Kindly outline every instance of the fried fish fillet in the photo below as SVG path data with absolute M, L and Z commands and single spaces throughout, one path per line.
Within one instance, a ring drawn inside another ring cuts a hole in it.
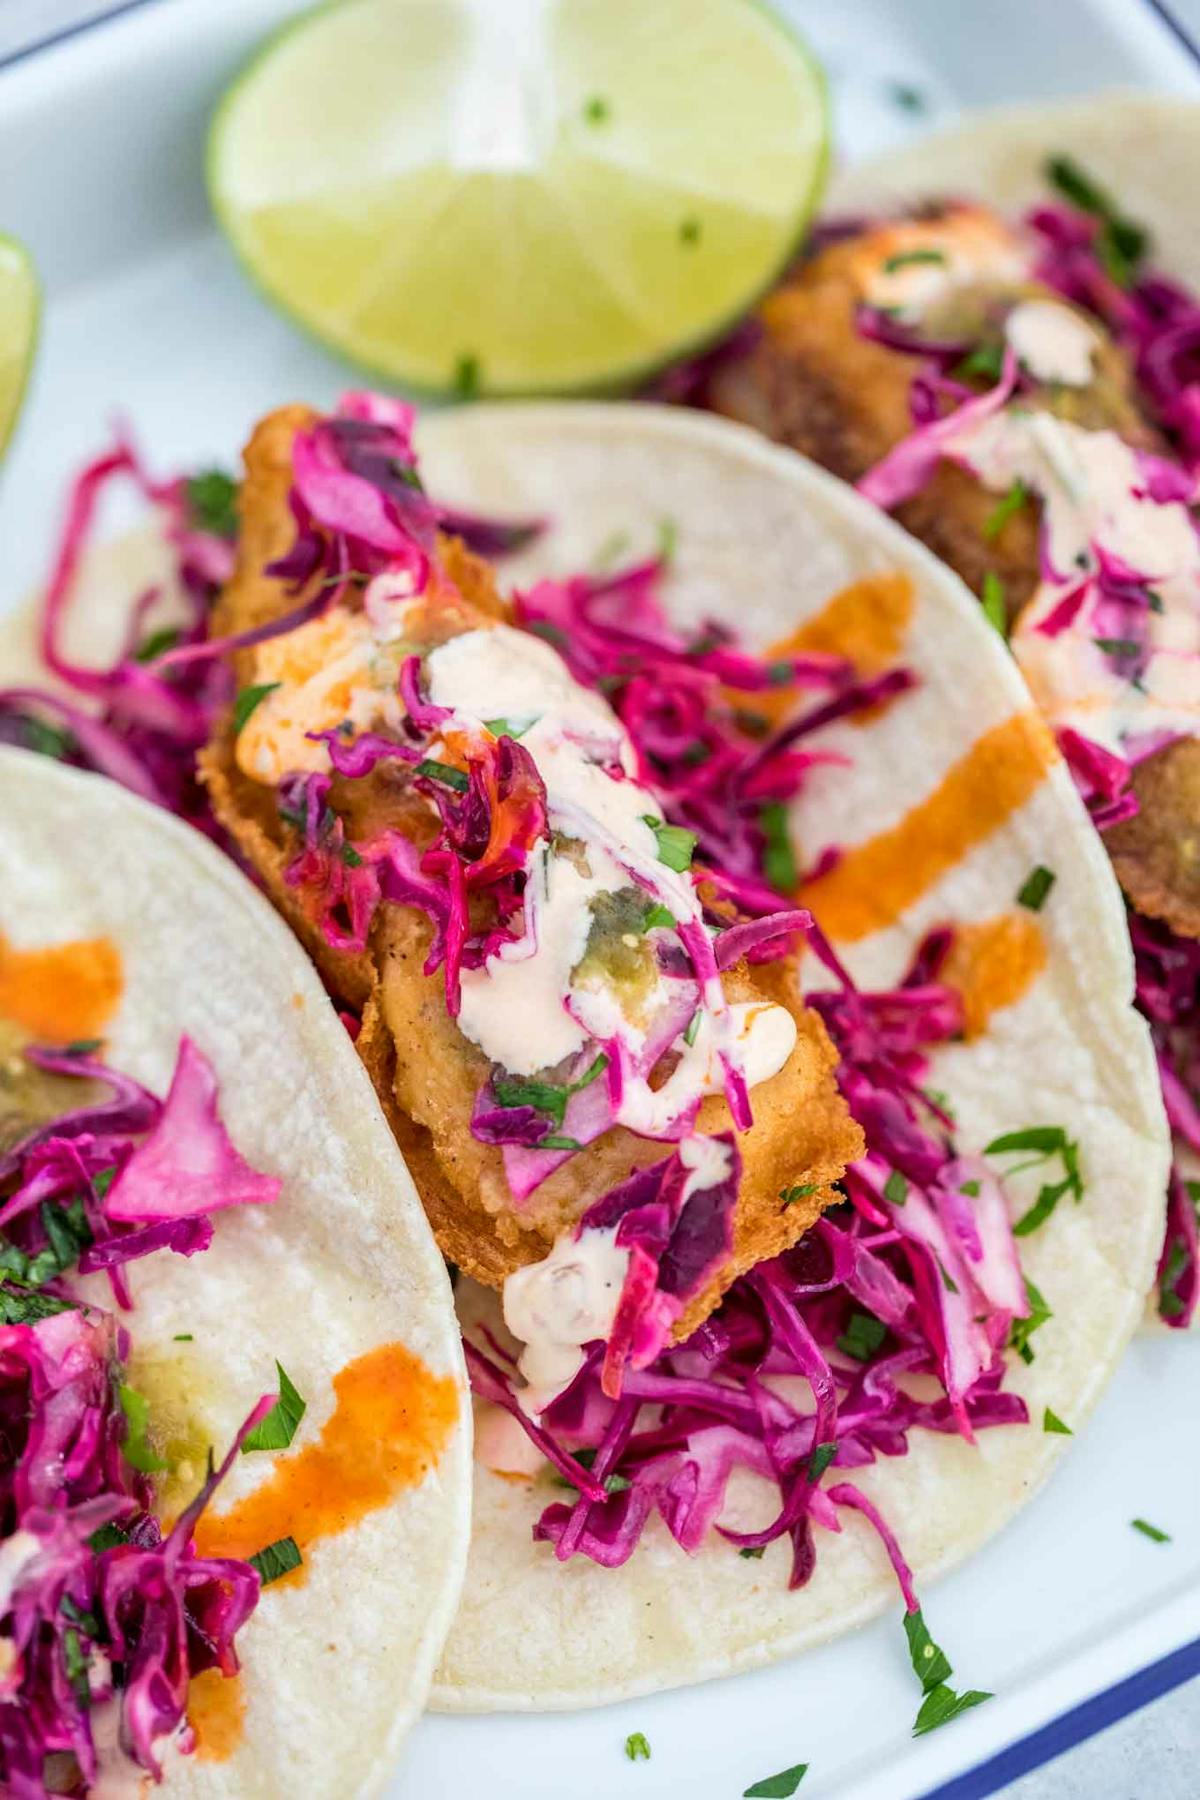
M 638 1168 L 662 1159 L 666 1146 L 616 1127 L 568 1159 L 519 1206 L 512 1201 L 499 1148 L 480 1142 L 470 1131 L 471 1110 L 492 1066 L 447 1013 L 442 972 L 423 974 L 432 929 L 423 912 L 398 904 L 380 904 L 364 951 L 355 954 L 332 949 L 284 872 L 298 850 L 297 833 L 279 814 L 274 785 L 250 778 L 239 764 L 231 716 L 225 718 L 202 758 L 202 772 L 217 814 L 317 963 L 332 995 L 362 1015 L 358 1048 L 405 1155 L 444 1255 L 477 1279 L 498 1287 L 512 1270 L 546 1255 L 559 1233 L 590 1203 Z M 676 1330 L 682 1336 L 706 1316 L 735 1277 L 795 1241 L 837 1196 L 832 1187 L 863 1144 L 835 1082 L 835 1053 L 819 1019 L 803 1005 L 793 964 L 750 968 L 742 963 L 724 976 L 728 999 L 785 1005 L 797 1024 L 797 1043 L 782 1070 L 753 1089 L 754 1124 L 738 1140 L 743 1162 L 731 1260 L 692 1302 Z M 297 604 L 297 596 L 262 571 L 291 544 L 295 528 L 288 506 L 294 436 L 313 421 L 307 410 L 292 406 L 261 422 L 246 451 L 237 568 L 214 614 L 213 631 L 234 634 L 277 618 Z M 329 800 L 356 840 L 391 826 L 422 845 L 433 835 L 431 810 L 390 763 L 357 781 L 334 778 Z M 440 540 L 428 605 L 430 630 L 445 636 L 503 621 L 507 614 L 487 565 L 449 538 Z M 289 642 L 285 637 L 235 655 L 239 687 L 264 682 Z M 697 1129 L 711 1133 L 732 1128 L 723 1096 L 702 1103 Z M 802 1187 L 805 1196 L 785 1205 L 781 1193 Z
M 865 270 L 886 259 L 892 227 L 884 223 L 836 241 L 796 267 L 759 306 L 760 337 L 743 354 L 718 364 L 706 390 L 707 405 L 812 458 L 853 484 L 913 431 L 909 390 L 928 359 L 863 335 L 859 325 Z M 1181 739 L 1140 764 L 1134 780 L 1142 814 L 1107 838 L 1127 898 L 1186 936 L 1200 936 L 1200 880 L 1194 858 L 1200 824 L 1200 795 L 1194 741 Z M 989 575 L 998 578 L 1011 625 L 1039 583 L 1039 507 L 1032 498 L 998 522 L 997 496 L 966 469 L 942 461 L 921 491 L 895 509 L 897 519 L 982 596 Z M 1094 380 L 1086 389 L 1050 388 L 1034 402 L 1085 428 L 1114 430 L 1134 446 L 1162 450 L 1161 439 L 1140 413 L 1129 360 L 1094 320 L 1097 337 Z M 970 335 L 998 299 L 1060 297 L 1029 279 L 1016 286 L 987 285 L 959 291 L 932 336 Z M 983 208 L 953 207 L 938 215 L 940 223 L 988 221 L 994 233 L 1007 229 Z

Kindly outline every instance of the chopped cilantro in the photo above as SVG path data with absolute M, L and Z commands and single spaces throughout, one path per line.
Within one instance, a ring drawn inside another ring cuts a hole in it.
M 703 1015 L 703 1009 L 697 1007 L 684 1033 L 684 1041 L 690 1047 L 695 1043 Z
M 169 1465 L 155 1453 L 148 1438 L 149 1403 L 143 1395 L 128 1385 L 121 1384 L 118 1389 L 118 1399 L 126 1421 L 126 1433 L 121 1447 L 124 1458 L 132 1467 L 143 1473 L 164 1471 Z
M 1073 1435 L 1073 1430 L 1047 1405 L 1044 1410 L 1043 1425 L 1043 1431 L 1050 1434 Z
M 678 922 L 669 909 L 660 903 L 654 902 L 647 909 L 642 922 L 643 932 L 658 928 L 675 929 Z
M 569 646 L 569 641 L 566 633 L 560 628 L 547 621 L 541 620 L 533 620 L 525 628 L 533 634 L 538 636 L 560 650 L 566 650 Z
M 689 246 L 693 246 L 699 242 L 702 229 L 700 220 L 693 216 L 689 216 L 681 221 L 679 228 L 679 238 L 682 243 Z
M 117 1172 L 114 1165 L 97 1172 L 92 1179 L 92 1188 L 97 1198 L 103 1199 L 108 1193 Z
M 886 1335 L 886 1326 L 871 1314 L 856 1310 L 851 1315 L 844 1333 L 836 1339 L 837 1348 L 858 1361 L 867 1362 L 879 1348 Z
M 628 1735 L 625 1741 L 625 1755 L 630 1761 L 649 1760 L 651 1756 L 651 1750 L 647 1739 L 643 1733 L 635 1732 Z
M 808 1459 L 806 1474 L 808 1482 L 813 1485 L 818 1484 L 837 1453 L 837 1443 L 825 1443 L 815 1446 Z
M 657 560 L 664 566 L 670 566 L 674 559 L 678 544 L 678 525 L 673 517 L 665 515 L 658 520 L 658 541 L 656 551 Z
M 1025 1284 L 1029 1313 L 1025 1318 L 1014 1318 L 1010 1333 L 1009 1344 L 1027 1365 L 1036 1359 L 1028 1341 L 1053 1315 L 1040 1291 L 1026 1275 Z
M 235 736 L 241 732 L 251 716 L 266 696 L 281 686 L 279 681 L 248 686 L 239 691 L 235 701 L 232 718 L 233 731 Z
M 469 786 L 469 776 L 463 771 L 450 765 L 431 759 L 424 759 L 415 766 L 415 774 L 430 779 L 461 793 L 465 793 Z
M 759 823 L 764 837 L 763 872 L 770 885 L 781 893 L 790 893 L 795 890 L 798 880 L 796 861 L 790 833 L 787 808 L 781 801 L 772 801 L 760 808 Z
M 1075 207 L 1101 220 L 1102 228 L 1095 241 L 1096 254 L 1109 276 L 1122 287 L 1132 286 L 1138 266 L 1148 247 L 1149 239 L 1145 228 L 1120 213 L 1112 199 L 1073 159 L 1058 154 L 1048 160 L 1045 169 L 1048 179 Z
M 1136 639 L 1123 638 L 1097 637 L 1092 640 L 1095 646 L 1105 654 L 1115 659 L 1124 661 L 1140 655 L 1143 647 Z
M 1056 873 L 1043 865 L 1036 865 L 1031 871 L 1018 891 L 1016 898 L 1018 904 L 1032 911 L 1040 911 L 1056 879 Z
M 800 1763 L 755 1783 L 743 1791 L 743 1800 L 787 1800 L 795 1794 L 810 1765 Z
M 964 1195 L 972 1198 L 978 1197 L 981 1191 L 981 1183 L 977 1180 L 972 1179 L 962 1182 L 959 1187 L 959 1192 Z
M 609 101 L 604 97 L 597 94 L 589 97 L 583 106 L 583 117 L 586 122 L 593 125 L 607 122 L 611 115 L 611 109 Z
M 536 1147 L 542 1149 L 558 1150 L 576 1152 L 584 1147 L 581 1141 L 569 1136 L 554 1134 L 541 1138 Z
M 185 497 L 191 523 L 194 528 L 232 540 L 237 536 L 237 485 L 234 479 L 223 470 L 213 468 L 190 477 L 185 483 Z
M 62 1634 L 64 1664 L 67 1678 L 75 1692 L 78 1703 L 85 1709 L 90 1706 L 90 1690 L 88 1678 L 88 1658 L 83 1654 L 78 1629 L 69 1626 Z
M 658 859 L 666 866 L 676 872 L 685 872 L 690 868 L 697 840 L 696 835 L 684 828 L 670 825 L 651 814 L 642 815 L 642 820 L 653 832 L 656 839 Z
M 923 113 L 928 110 L 929 101 L 923 90 L 910 83 L 901 81 L 893 81 L 888 84 L 888 94 L 894 104 L 902 110 L 911 113 Z
M 751 1560 L 759 1560 L 765 1555 L 765 1546 L 760 1546 L 742 1547 L 738 1553 L 742 1559 Z
M 1131 1527 L 1155 1543 L 1168 1543 L 1172 1541 L 1170 1535 L 1141 1517 L 1130 1521 Z
M 242 1454 L 285 1448 L 290 1445 L 306 1410 L 306 1401 L 301 1397 L 280 1363 L 276 1361 L 280 1395 L 272 1408 L 244 1439 L 241 1446 Z
M 134 660 L 140 664 L 149 663 L 172 648 L 178 643 L 180 635 L 179 629 L 175 627 L 161 627 L 147 636 L 134 652 Z
M 76 744 L 72 733 L 65 729 L 51 725 L 31 715 L 19 717 L 21 740 L 23 746 L 36 753 L 62 761 L 74 752 Z
M 88 1538 L 89 1547 L 97 1554 L 129 1541 L 129 1534 L 127 1530 L 113 1521 L 102 1526 Z
M 493 1080 L 493 1092 L 500 1107 L 506 1109 L 529 1107 L 546 1115 L 559 1127 L 563 1124 L 566 1108 L 571 1096 L 587 1087 L 601 1075 L 608 1066 L 608 1055 L 601 1051 L 580 1079 L 568 1085 L 543 1082 L 534 1078 L 498 1077 Z M 556 1139 L 544 1138 L 538 1147 L 567 1148 L 581 1148 L 574 1139 Z
M 302 1555 L 293 1537 L 289 1535 L 273 1542 L 249 1557 L 249 1561 L 259 1574 L 262 1586 L 268 1585 L 301 1565 Z
M 102 1630 L 94 1614 L 81 1608 L 69 1595 L 64 1595 L 61 1602 L 61 1612 L 92 1639 L 98 1639 Z
M 174 1335 L 172 1341 L 179 1342 L 190 1342 L 194 1341 L 194 1334 L 188 1332 Z
M 818 1183 L 806 1183 L 791 1186 L 780 1191 L 779 1197 L 785 1207 L 793 1204 L 802 1199 L 810 1196 L 817 1191 Z
M 495 737 L 507 736 L 515 740 L 520 740 L 530 728 L 533 720 L 518 726 L 513 720 L 503 717 L 499 717 L 484 721 L 487 730 Z
M 1163 1319 L 1179 1317 L 1185 1311 L 1185 1302 L 1178 1294 L 1176 1286 L 1179 1277 L 1188 1266 L 1188 1255 L 1184 1244 L 1176 1238 L 1171 1244 L 1158 1278 L 1158 1312 Z
M 992 1693 L 974 1689 L 959 1694 L 949 1687 L 944 1685 L 932 1689 L 924 1698 L 913 1727 L 913 1736 L 924 1735 L 952 1720 L 964 1712 L 992 1698 Z
M 1001 340 L 993 339 L 979 343 L 958 363 L 953 372 L 957 378 L 981 377 L 994 381 L 999 379 L 1003 371 L 1004 347 Z
M 964 1711 L 992 1697 L 990 1693 L 972 1689 L 959 1696 L 948 1684 L 953 1669 L 943 1650 L 934 1642 L 924 1621 L 922 1610 L 905 1613 L 904 1625 L 912 1667 L 921 1684 L 924 1696 L 913 1727 L 913 1736 L 923 1735 L 947 1722 Z
M 885 1182 L 883 1190 L 884 1198 L 894 1205 L 902 1205 L 906 1202 L 908 1191 L 908 1182 L 897 1170 L 891 1170 Z
M 985 538 L 991 540 L 997 537 L 1011 517 L 1021 510 L 1029 497 L 1029 492 L 1024 483 L 1017 477 L 984 521 L 983 530 Z
M 1068 1137 L 1062 1126 L 1037 1126 L 1002 1135 L 986 1146 L 985 1154 L 1004 1154 L 1023 1151 L 1031 1152 L 1029 1158 L 1006 1171 L 1009 1175 L 1044 1162 L 1054 1155 L 1061 1159 L 1064 1175 L 1061 1181 L 1043 1185 L 1034 1204 L 1013 1226 L 1014 1236 L 1025 1236 L 1039 1228 L 1051 1214 L 1062 1197 L 1069 1193 L 1078 1202 L 1083 1198 L 1084 1188 L 1079 1166 L 1078 1143 Z
M 481 372 L 478 358 L 474 354 L 465 353 L 460 355 L 455 365 L 452 381 L 452 386 L 458 398 L 465 400 L 473 398 L 479 393 Z
M 1006 598 L 1004 584 L 994 570 L 989 569 L 984 576 L 981 598 L 981 607 L 986 618 L 1000 636 L 1006 640 L 1008 635 Z
M 63 1054 L 74 1057 L 89 1057 L 93 1055 L 102 1047 L 103 1039 L 99 1038 L 74 1040 L 64 1047 Z
M 0 1325 L 30 1324 L 64 1311 L 77 1309 L 74 1302 L 35 1291 L 14 1292 L 8 1285 L 0 1285 Z
M 946 257 L 943 251 L 930 247 L 925 247 L 900 252 L 888 257 L 883 264 L 884 273 L 892 273 L 910 265 L 945 265 Z

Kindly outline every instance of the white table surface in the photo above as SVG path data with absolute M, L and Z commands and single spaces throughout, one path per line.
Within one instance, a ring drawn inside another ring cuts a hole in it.
M 1196 1800 L 1200 1792 L 1200 1679 L 1169 1694 L 1004 1789 L 1006 1800 Z M 122 6 L 101 0 L 0 0 L 0 59 Z M 1170 11 L 1182 27 L 1200 43 L 1200 0 L 1172 0 Z M 940 0 L 959 17 L 965 0 Z M 170 0 L 152 0 L 157 4 L 170 4 Z

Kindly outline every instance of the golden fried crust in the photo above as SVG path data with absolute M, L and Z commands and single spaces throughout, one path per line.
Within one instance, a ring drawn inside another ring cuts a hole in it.
M 225 719 L 202 756 L 201 770 L 218 816 L 316 962 L 331 993 L 363 1014 L 357 1046 L 397 1138 L 444 1254 L 474 1278 L 498 1287 L 513 1269 L 546 1255 L 555 1238 L 590 1203 L 638 1168 L 663 1158 L 663 1145 L 616 1129 L 572 1157 L 519 1205 L 510 1196 L 499 1148 L 480 1143 L 469 1131 L 476 1094 L 491 1070 L 487 1058 L 459 1032 L 445 1008 L 443 975 L 422 972 L 432 934 L 428 920 L 416 909 L 386 904 L 377 912 L 366 951 L 354 954 L 332 950 L 283 876 L 296 847 L 291 830 L 279 820 L 273 790 L 246 777 L 237 766 L 230 720 Z M 802 1005 L 793 965 L 750 971 L 743 964 L 725 978 L 730 1000 L 774 999 L 788 1007 L 798 1024 L 798 1043 L 783 1071 L 753 1091 L 754 1125 L 740 1140 L 743 1168 L 732 1261 L 689 1308 L 680 1329 L 694 1329 L 736 1275 L 794 1242 L 836 1196 L 831 1185 L 862 1151 L 862 1138 L 835 1084 L 835 1054 L 819 1019 Z M 287 506 L 293 438 L 314 416 L 304 408 L 286 408 L 262 421 L 247 447 L 238 566 L 214 614 L 214 628 L 224 636 L 278 617 L 303 599 L 261 573 L 264 565 L 288 550 L 294 529 Z M 428 813 L 383 765 L 362 782 L 334 782 L 330 797 L 356 839 L 392 825 L 418 840 L 432 829 Z M 452 539 L 439 544 L 439 567 L 458 592 L 438 597 L 449 631 L 507 616 L 487 566 Z M 701 1106 L 700 1127 L 710 1133 L 731 1128 L 726 1102 L 713 1096 Z M 253 651 L 235 657 L 239 687 L 254 678 Z M 813 1192 L 785 1208 L 780 1191 L 799 1185 Z
M 853 484 L 913 430 L 909 386 L 922 367 L 921 358 L 863 337 L 855 320 L 860 301 L 861 242 L 856 238 L 837 242 L 793 270 L 759 308 L 762 337 L 744 356 L 720 367 L 712 379 L 708 398 L 716 411 L 754 427 L 816 461 Z M 955 570 L 978 595 L 990 570 L 1002 581 L 1011 621 L 1030 597 L 1038 581 L 1038 508 L 1032 503 L 1011 516 L 992 537 L 984 530 L 998 500 L 967 471 L 943 463 L 920 493 L 896 510 L 898 520 Z M 1154 440 L 1135 410 L 1128 362 L 1116 347 L 1105 342 L 1098 353 L 1098 386 L 1102 386 L 1106 423 L 1119 419 L 1123 434 L 1149 447 Z M 1088 402 L 1059 395 L 1055 407 L 1086 407 Z
M 1164 921 L 1180 936 L 1200 939 L 1200 739 L 1180 739 L 1135 766 L 1132 782 L 1141 807 L 1138 814 L 1108 831 L 1104 838 L 1123 889 L 1138 911 Z

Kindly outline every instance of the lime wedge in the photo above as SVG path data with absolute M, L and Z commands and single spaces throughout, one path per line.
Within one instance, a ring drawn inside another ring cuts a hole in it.
M 0 233 L 0 452 L 5 448 L 18 416 L 36 341 L 39 306 L 39 289 L 32 261 L 24 247 L 13 238 Z
M 755 0 L 342 0 L 294 21 L 262 49 L 222 101 L 210 131 L 209 182 L 214 207 L 235 248 L 263 290 L 327 343 L 391 379 L 435 391 L 510 393 L 617 386 L 714 337 L 766 287 L 791 254 L 819 197 L 827 157 L 827 112 L 823 77 L 804 46 Z

